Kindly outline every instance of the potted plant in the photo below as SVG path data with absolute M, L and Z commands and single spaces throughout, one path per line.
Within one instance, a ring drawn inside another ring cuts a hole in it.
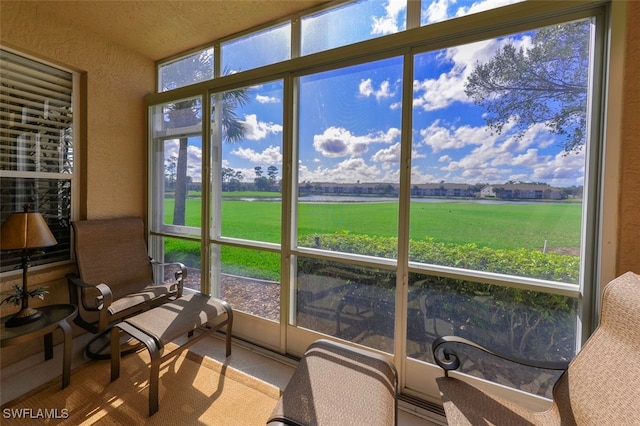
M 16 306 L 21 304 L 23 299 L 31 297 L 37 297 L 44 301 L 45 294 L 48 294 L 47 287 L 41 287 L 31 290 L 25 290 L 20 286 L 16 284 L 12 284 L 13 291 L 2 293 L 0 294 L 7 296 L 0 301 L 0 305 L 6 302 L 11 303 Z

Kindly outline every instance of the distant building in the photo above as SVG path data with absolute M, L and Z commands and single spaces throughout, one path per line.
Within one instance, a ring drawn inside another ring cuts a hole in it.
M 441 183 L 415 184 L 411 186 L 411 197 L 457 197 L 468 198 L 477 197 L 503 199 L 541 199 L 558 200 L 567 198 L 566 194 L 560 189 L 544 184 L 494 184 L 485 186 L 479 192 L 477 186 L 463 183 Z M 399 196 L 399 185 L 390 183 L 345 183 L 323 182 L 306 182 L 299 185 L 299 194 L 332 195 Z
M 377 182 L 369 183 L 347 183 L 313 182 L 307 182 L 300 184 L 299 189 L 300 193 L 307 194 L 340 195 L 359 195 L 382 196 L 399 196 L 399 184 Z M 418 197 L 435 196 L 446 197 L 475 197 L 476 191 L 472 185 L 457 183 L 428 183 L 426 184 L 416 184 L 411 186 L 411 197 Z
M 472 186 L 468 184 L 456 183 L 427 183 L 425 184 L 416 184 L 411 186 L 411 196 L 417 197 L 422 196 L 458 197 L 475 197 L 475 192 Z
M 511 199 L 548 199 L 557 200 L 567 198 L 560 189 L 544 184 L 495 184 L 493 185 L 488 185 L 481 189 L 480 196 L 486 198 Z
M 321 182 L 302 183 L 299 188 L 300 193 L 311 194 L 336 195 L 363 195 L 398 196 L 399 192 L 399 185 L 388 183 L 343 183 Z

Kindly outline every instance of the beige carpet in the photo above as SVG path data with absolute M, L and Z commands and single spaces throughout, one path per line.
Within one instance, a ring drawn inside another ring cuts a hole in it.
M 2 425 L 35 424 L 34 417 L 39 417 L 38 424 L 90 425 L 115 424 L 138 425 L 142 424 L 159 425 L 217 425 L 222 426 L 243 425 L 252 426 L 265 424 L 280 395 L 280 390 L 276 387 L 244 374 L 209 358 L 204 358 L 187 351 L 167 360 L 160 368 L 159 412 L 148 418 L 148 408 L 149 358 L 146 350 L 122 358 L 120 378 L 110 383 L 110 361 L 92 361 L 73 373 L 70 386 L 61 391 L 59 379 L 27 395 L 2 406 Z M 28 415 L 29 419 L 7 418 L 8 410 Z M 52 415 L 65 418 L 51 419 Z

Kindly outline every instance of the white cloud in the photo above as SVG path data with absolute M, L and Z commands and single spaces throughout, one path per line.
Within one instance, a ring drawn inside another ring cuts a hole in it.
M 252 140 L 258 140 L 263 139 L 269 135 L 267 134 L 274 134 L 281 133 L 283 129 L 282 125 L 277 124 L 258 121 L 255 114 L 245 115 L 245 121 L 241 121 L 246 131 L 245 135 L 245 139 Z
M 201 148 L 193 145 L 187 145 L 187 176 L 191 177 L 193 182 L 202 182 L 202 152 Z M 165 159 L 167 160 L 173 157 L 177 159 L 179 155 L 179 140 L 176 139 L 165 141 L 164 147 L 165 153 Z
M 411 171 L 411 183 L 414 184 L 432 183 L 441 180 L 441 176 L 436 176 L 432 174 L 426 174 L 421 171 L 418 166 L 412 166 Z
M 402 28 L 399 22 L 399 16 L 406 8 L 406 0 L 389 0 L 385 8 L 385 16 L 379 17 L 373 17 L 371 34 L 378 35 L 392 34 L 397 32 Z
M 202 150 L 198 147 L 190 145 L 187 149 L 187 175 L 191 177 L 193 182 L 202 182 Z
M 344 156 L 356 157 L 361 155 L 367 151 L 370 144 L 377 143 L 392 143 L 400 137 L 400 130 L 396 128 L 389 129 L 386 133 L 382 131 L 362 136 L 353 135 L 349 130 L 333 126 L 326 129 L 323 134 L 314 136 L 313 141 L 314 148 L 325 157 L 346 157 Z
M 523 0 L 480 0 L 468 6 L 461 6 L 455 9 L 456 0 L 437 0 L 427 4 L 427 8 L 423 8 L 423 13 L 424 19 L 428 24 L 443 21 L 449 19 L 496 8 L 513 3 L 518 2 Z M 448 13 L 450 9 L 452 13 Z
M 584 150 L 577 154 L 573 153 L 569 154 L 563 151 L 559 153 L 549 161 L 538 164 L 534 169 L 531 180 L 545 182 L 553 186 L 559 186 L 584 185 L 584 176 L 576 176 L 576 170 L 583 170 L 585 166 Z
M 226 159 L 222 161 L 222 168 L 232 168 L 236 172 L 241 172 L 240 180 L 246 182 L 254 181 L 253 180 L 255 177 L 255 170 L 253 167 L 247 168 L 235 167 L 231 167 L 230 162 Z
M 455 3 L 455 0 L 437 0 L 430 3 L 426 3 L 429 5 L 422 11 L 424 16 L 427 24 L 436 22 L 440 22 L 451 18 L 447 12 L 448 9 L 451 4 Z
M 375 153 L 371 158 L 374 162 L 395 163 L 400 163 L 400 143 L 398 142 L 390 147 L 382 149 Z
M 435 120 L 428 128 L 420 129 L 421 143 L 430 147 L 434 153 L 448 149 L 460 149 L 470 145 L 479 145 L 486 141 L 487 138 L 492 136 L 486 131 L 486 127 L 469 127 L 471 126 L 451 127 L 447 128 L 440 125 L 440 120 Z M 493 139 L 497 138 L 493 135 Z
M 389 98 L 395 96 L 396 92 L 392 92 L 390 89 L 390 85 L 389 80 L 386 80 L 381 83 L 378 89 L 374 89 L 371 78 L 365 80 L 361 80 L 359 87 L 359 94 L 366 97 L 374 96 L 378 102 L 379 101 L 385 98 Z
M 231 154 L 250 161 L 254 163 L 259 164 L 280 165 L 282 162 L 282 156 L 281 152 L 280 147 L 274 146 L 270 146 L 260 153 L 252 149 L 246 148 L 240 148 L 232 151 Z
M 383 178 L 380 169 L 372 165 L 367 165 L 365 161 L 361 158 L 350 158 L 341 162 L 330 168 L 320 166 L 312 170 L 308 169 L 305 165 L 299 165 L 299 180 L 302 182 L 306 181 L 313 182 L 333 182 L 340 183 L 367 182 L 381 182 Z
M 493 9 L 514 3 L 520 2 L 524 0 L 482 0 L 476 2 L 469 6 L 462 6 L 455 11 L 455 16 L 462 16 L 487 10 Z
M 471 101 L 464 92 L 464 84 L 478 63 L 485 63 L 492 58 L 500 47 L 507 43 L 512 43 L 518 49 L 523 46 L 531 45 L 531 39 L 527 37 L 521 37 L 517 39 L 487 40 L 451 48 L 445 50 L 437 57 L 442 61 L 450 62 L 452 66 L 449 72 L 442 73 L 436 78 L 429 78 L 422 80 L 415 80 L 413 84 L 414 93 L 413 108 L 421 108 L 425 111 L 432 111 L 445 108 L 456 102 L 470 103 Z
M 503 183 L 510 180 L 519 181 L 543 181 L 553 186 L 582 185 L 583 177 L 576 173 L 584 169 L 584 155 L 567 155 L 563 150 L 554 157 L 540 154 L 540 150 L 549 144 L 550 136 L 543 125 L 536 125 L 529 127 L 521 139 L 510 135 L 511 125 L 505 127 L 505 134 L 499 135 L 491 134 L 483 127 L 448 130 L 442 127 L 433 125 L 429 128 L 424 130 L 440 136 L 422 140 L 427 145 L 432 146 L 434 152 L 441 149 L 460 149 L 470 145 L 469 141 L 484 135 L 479 141 L 478 146 L 457 160 L 448 155 L 441 156 L 438 161 L 445 164 L 440 170 L 447 173 L 444 177 L 447 181 Z
M 176 139 L 172 139 L 174 140 L 169 140 L 165 141 L 164 145 L 165 161 L 171 158 L 172 157 L 178 157 L 179 141 Z
M 256 95 L 256 99 L 259 103 L 264 104 L 272 103 L 276 103 L 280 102 L 280 99 L 276 97 L 267 96 L 261 95 Z

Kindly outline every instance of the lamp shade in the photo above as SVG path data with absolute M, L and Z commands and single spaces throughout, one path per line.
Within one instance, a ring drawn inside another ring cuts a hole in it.
M 45 219 L 40 213 L 34 212 L 17 212 L 11 214 L 2 225 L 0 231 L 0 250 L 9 250 L 35 248 L 52 246 L 58 244 L 46 223 Z

